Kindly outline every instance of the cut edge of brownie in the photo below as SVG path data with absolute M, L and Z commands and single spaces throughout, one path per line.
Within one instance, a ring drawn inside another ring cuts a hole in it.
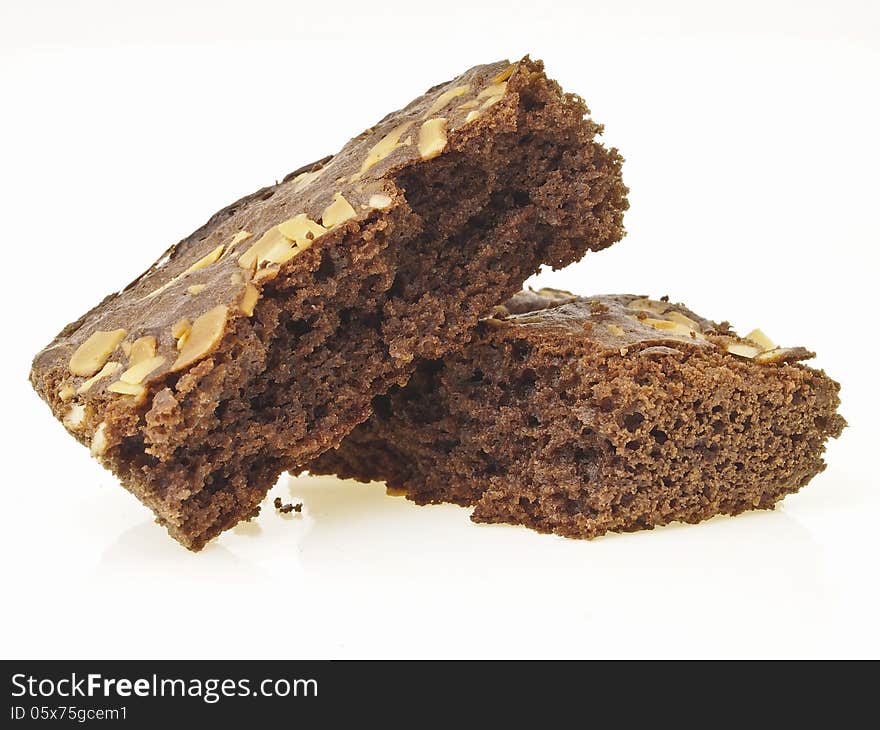
M 371 399 L 406 381 L 417 358 L 436 358 L 466 343 L 478 318 L 515 291 L 542 264 L 561 267 L 621 238 L 627 191 L 620 178 L 621 156 L 594 140 L 602 128 L 584 117 L 588 110 L 578 97 L 564 92 L 543 74 L 543 65 L 524 58 L 510 82 L 510 94 L 486 110 L 479 122 L 453 136 L 443 154 L 393 174 L 399 193 L 389 211 L 372 213 L 297 255 L 297 264 L 265 282 L 251 315 L 232 318 L 211 354 L 181 372 L 169 372 L 150 385 L 140 406 L 107 392 L 93 397 L 72 428 L 68 421 L 73 407 L 58 395 L 69 375 L 60 361 L 35 362 L 31 382 L 67 428 L 147 506 L 175 539 L 194 551 L 239 521 L 256 515 L 263 497 L 283 470 L 295 470 L 339 442 L 354 426 L 369 417 Z M 86 318 L 81 318 L 58 336 L 68 336 Z M 269 194 L 262 190 L 244 201 Z
M 480 325 L 475 339 L 462 352 L 422 363 L 408 385 L 376 400 L 373 416 L 309 466 L 309 472 L 382 482 L 418 503 L 450 502 L 473 507 L 474 521 L 521 524 L 539 531 L 580 538 L 645 529 L 674 522 L 696 523 L 719 514 L 734 515 L 750 509 L 769 509 L 824 470 L 825 440 L 839 436 L 846 423 L 837 412 L 839 385 L 825 374 L 797 361 L 813 355 L 802 348 L 775 348 L 757 331 L 742 339 L 727 327 L 699 317 L 685 307 L 628 295 L 580 298 L 564 292 L 546 291 L 521 294 Z

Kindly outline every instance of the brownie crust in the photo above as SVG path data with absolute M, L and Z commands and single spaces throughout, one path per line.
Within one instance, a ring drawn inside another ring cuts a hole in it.
M 438 358 L 464 344 L 481 316 L 513 293 L 542 264 L 560 267 L 620 240 L 626 200 L 619 154 L 596 141 L 602 128 L 587 117 L 586 105 L 545 76 L 542 63 L 526 59 L 479 66 L 433 89 L 352 140 L 338 154 L 309 165 L 221 210 L 196 232 L 168 249 L 145 273 L 61 331 L 34 360 L 30 381 L 58 420 L 156 514 L 157 518 L 183 545 L 196 550 L 221 531 L 257 513 L 260 501 L 283 470 L 296 470 L 335 444 L 369 415 L 371 399 L 406 381 L 420 358 Z
M 423 362 L 408 385 L 376 399 L 373 417 L 308 467 L 312 473 L 331 473 L 364 481 L 381 480 L 418 503 L 450 502 L 473 507 L 474 521 L 511 523 L 575 538 L 646 529 L 676 521 L 696 523 L 719 514 L 734 515 L 753 509 L 769 509 L 824 469 L 825 441 L 840 434 L 846 423 L 837 413 L 839 385 L 822 372 L 801 363 L 813 354 L 802 348 L 778 348 L 757 330 L 742 339 L 728 327 L 700 317 L 682 305 L 630 295 L 581 298 L 566 292 L 544 290 L 519 294 L 480 323 L 472 343 L 443 359 Z

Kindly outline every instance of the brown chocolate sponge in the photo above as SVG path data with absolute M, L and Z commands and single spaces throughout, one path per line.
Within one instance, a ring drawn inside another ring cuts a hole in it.
M 341 151 L 223 209 L 192 235 L 168 249 L 148 271 L 65 328 L 34 360 L 30 381 L 58 419 L 153 512 L 174 538 L 195 551 L 220 532 L 257 513 L 259 504 L 282 470 L 299 468 L 338 442 L 369 415 L 371 399 L 408 380 L 418 359 L 437 358 L 464 345 L 480 318 L 515 292 L 540 265 L 563 266 L 620 239 L 626 200 L 619 154 L 596 141 L 602 128 L 588 118 L 586 105 L 545 76 L 542 64 L 526 59 L 476 67 L 428 92 L 349 142 Z
M 610 531 L 633 531 L 677 521 L 693 523 L 718 515 L 770 508 L 825 468 L 822 456 L 827 438 L 839 436 L 846 422 L 837 414 L 839 385 L 823 373 L 798 362 L 813 355 L 802 348 L 776 348 L 759 330 L 742 339 L 726 326 L 701 318 L 682 306 L 629 295 L 580 298 L 563 291 L 523 292 L 479 324 L 475 339 L 460 352 L 422 363 L 408 385 L 376 399 L 373 416 L 309 467 L 312 473 L 332 473 L 361 480 L 384 480 L 418 503 L 451 502 L 474 507 L 474 521 L 514 523 L 571 537 L 592 538 Z

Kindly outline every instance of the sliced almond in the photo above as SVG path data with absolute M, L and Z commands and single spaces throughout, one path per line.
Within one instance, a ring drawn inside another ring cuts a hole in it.
M 184 275 L 201 269 L 217 261 L 221 256 L 224 250 L 224 245 L 221 244 L 214 249 L 209 253 L 191 265 L 184 273 Z
M 392 202 L 392 200 L 390 196 L 383 194 L 372 194 L 368 201 L 368 207 L 375 209 L 384 209 L 390 206 Z
M 667 331 L 671 333 L 701 339 L 705 339 L 701 332 L 692 328 L 691 326 L 679 321 L 646 317 L 642 319 L 635 317 L 635 320 L 651 326 L 657 329 Z
M 262 266 L 255 271 L 252 276 L 252 281 L 256 283 L 273 279 L 276 277 L 279 271 L 279 265 L 275 264 L 267 264 L 269 265 Z M 299 251 L 299 249 L 294 248 L 293 251 Z
M 175 371 L 181 370 L 207 355 L 217 347 L 225 331 L 228 311 L 224 305 L 218 305 L 196 318 L 181 350 L 170 370 Z
M 424 115 L 423 118 L 427 118 L 432 116 L 445 107 L 454 99 L 467 93 L 471 89 L 470 85 L 462 85 L 450 89 L 444 92 L 437 97 L 431 106 Z
M 172 326 L 171 333 L 174 338 L 178 339 L 181 337 L 191 329 L 192 325 L 189 319 L 183 318 L 177 322 Z
M 276 258 L 282 258 L 291 252 L 292 248 L 288 239 L 278 230 L 278 226 L 274 226 L 267 231 L 238 258 L 238 265 L 245 269 L 251 269 L 262 261 L 272 260 Z
M 446 117 L 438 117 L 435 119 L 430 119 L 422 125 L 419 131 L 419 154 L 423 160 L 429 160 L 434 158 L 446 149 Z
M 404 122 L 391 130 L 378 142 L 368 151 L 367 155 L 362 164 L 359 173 L 354 177 L 357 178 L 361 176 L 374 165 L 389 155 L 398 145 L 399 141 L 402 136 L 410 127 L 413 122 Z
M 106 363 L 98 373 L 81 383 L 76 392 L 78 394 L 82 394 L 88 391 L 94 384 L 103 379 L 113 376 L 121 366 L 121 364 L 117 362 L 112 361 Z
M 300 214 L 290 219 L 283 222 L 277 226 L 278 230 L 287 238 L 295 243 L 304 250 L 317 238 L 326 233 L 327 229 L 309 218 L 304 214 Z
M 356 212 L 354 209 L 341 193 L 338 192 L 334 194 L 334 201 L 323 211 L 321 222 L 325 228 L 331 228 L 339 225 L 355 216 Z
M 768 336 L 759 329 L 754 329 L 745 336 L 745 338 L 759 346 L 764 351 L 776 349 L 776 346 Z
M 68 411 L 62 420 L 64 426 L 70 429 L 75 429 L 79 427 L 84 420 L 85 414 L 85 406 L 81 404 L 73 404 Z
M 233 237 L 230 243 L 229 248 L 231 248 L 235 246 L 239 243 L 251 237 L 252 235 L 251 233 L 245 230 L 243 230 L 236 233 Z
M 640 321 L 657 329 L 673 331 L 682 331 L 683 325 L 669 320 L 652 318 L 646 317 Z
M 172 278 L 164 284 L 143 297 L 142 300 L 147 300 L 153 298 L 173 285 L 191 273 L 207 266 L 215 262 L 222 256 L 225 247 L 221 244 L 206 255 L 197 261 L 184 271 Z
M 814 354 L 801 347 L 792 348 L 784 347 L 777 347 L 763 352 L 755 356 L 755 361 L 763 364 L 770 363 L 787 362 L 808 359 Z
M 141 383 L 145 377 L 161 366 L 165 361 L 165 357 L 159 356 L 149 358 L 141 360 L 123 372 L 120 376 L 120 381 L 133 385 Z
M 104 454 L 107 448 L 108 444 L 105 432 L 106 430 L 106 423 L 102 421 L 97 428 L 92 438 L 90 446 L 90 452 L 92 456 L 99 456 Z
M 760 354 L 761 351 L 756 347 L 743 343 L 730 343 L 726 345 L 726 351 L 737 356 L 750 359 L 755 357 Z
M 74 375 L 89 376 L 97 372 L 104 364 L 112 353 L 126 336 L 126 329 L 117 329 L 110 331 L 97 331 L 92 333 L 77 349 L 70 358 L 69 369 Z
M 314 171 L 302 173 L 291 180 L 292 185 L 295 192 L 299 192 L 304 189 L 321 176 L 324 168 Z
M 187 293 L 194 296 L 199 294 L 206 288 L 206 284 L 197 284 L 190 286 L 186 288 Z
M 480 99 L 487 97 L 501 97 L 506 93 L 507 87 L 507 82 L 501 82 L 499 83 L 494 83 L 484 88 L 477 94 L 477 98 Z
M 132 384 L 121 381 L 117 381 L 107 387 L 108 391 L 136 397 L 142 395 L 145 391 L 145 386 L 138 384 Z
M 508 80 L 516 67 L 516 64 L 512 64 L 492 78 L 491 81 L 495 85 Z
M 254 308 L 259 298 L 260 293 L 258 288 L 252 284 L 248 284 L 245 288 L 245 290 L 239 305 L 241 312 L 249 317 L 253 315 Z
M 697 322 L 678 311 L 674 310 L 670 310 L 663 315 L 673 321 L 683 325 L 697 332 L 700 332 L 700 326 Z
M 325 233 L 327 229 L 310 219 L 304 214 L 300 214 L 270 229 L 238 259 L 239 266 L 245 269 L 251 269 L 263 262 L 282 264 L 308 248 L 314 239 Z
M 646 298 L 641 298 L 639 299 L 635 299 L 628 303 L 626 306 L 631 309 L 641 311 L 646 311 L 661 314 L 667 311 L 669 308 L 668 304 L 667 304 Z

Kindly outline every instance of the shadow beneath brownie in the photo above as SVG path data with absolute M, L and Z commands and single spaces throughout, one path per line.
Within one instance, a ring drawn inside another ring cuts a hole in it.
M 712 520 L 699 525 L 680 525 L 583 541 L 542 534 L 517 526 L 473 524 L 468 510 L 451 505 L 417 506 L 401 497 L 388 497 L 383 486 L 311 478 L 290 481 L 289 491 L 304 503 L 312 522 L 298 542 L 298 558 L 304 576 L 318 594 L 350 607 L 355 595 L 361 612 L 375 620 L 383 605 L 396 618 L 398 630 L 416 635 L 435 620 L 446 626 L 478 626 L 481 646 L 521 657 L 552 645 L 554 656 L 612 655 L 617 649 L 613 637 L 602 635 L 603 627 L 627 625 L 644 643 L 634 639 L 629 645 L 636 656 L 659 652 L 687 656 L 742 652 L 756 626 L 773 627 L 767 651 L 796 655 L 802 650 L 804 626 L 815 626 L 811 647 L 831 640 L 822 627 L 832 626 L 833 596 L 821 548 L 809 530 L 783 509 Z M 792 625 L 773 617 L 798 615 Z M 543 637 L 534 645 L 526 638 L 534 634 Z
M 383 483 L 362 484 L 349 480 L 305 475 L 280 482 L 275 492 L 294 502 L 303 502 L 303 515 L 308 524 L 298 543 L 305 566 L 347 573 L 375 571 L 379 565 L 405 575 L 412 568 L 423 574 L 430 568 L 443 572 L 459 559 L 458 571 L 482 573 L 481 566 L 493 565 L 496 576 L 520 576 L 531 569 L 544 575 L 572 577 L 585 571 L 612 584 L 617 582 L 621 569 L 652 583 L 652 575 L 678 573 L 681 579 L 705 580 L 704 568 L 730 576 L 769 574 L 796 557 L 799 571 L 821 559 L 821 549 L 809 531 L 782 508 L 744 514 L 734 518 L 720 516 L 698 525 L 675 524 L 646 531 L 608 535 L 588 542 L 539 533 L 520 526 L 471 523 L 469 509 L 447 504 L 419 506 L 400 496 L 389 496 Z M 802 579 L 809 584 L 813 578 L 808 567 Z
M 283 476 L 267 497 L 258 519 L 238 526 L 194 555 L 169 540 L 162 528 L 146 521 L 124 532 L 105 552 L 98 570 L 114 575 L 150 578 L 151 573 L 196 581 L 263 581 L 282 574 L 292 584 L 306 582 L 326 596 L 361 589 L 365 595 L 397 595 L 412 590 L 423 599 L 441 591 L 464 595 L 477 603 L 496 604 L 503 599 L 512 611 L 558 611 L 561 604 L 582 618 L 598 619 L 621 613 L 643 622 L 644 596 L 654 596 L 651 609 L 656 620 L 664 618 L 664 596 L 675 590 L 679 596 L 668 604 L 668 611 L 680 610 L 683 601 L 693 603 L 695 612 L 716 610 L 731 618 L 739 611 L 809 611 L 818 622 L 826 610 L 822 550 L 808 530 L 782 508 L 769 512 L 748 513 L 734 518 L 719 517 L 699 525 L 679 525 L 582 541 L 542 534 L 517 526 L 475 524 L 469 520 L 470 510 L 453 505 L 418 506 L 404 498 L 387 495 L 384 485 L 305 475 L 298 477 Z M 272 504 L 277 496 L 285 503 L 303 504 L 301 513 L 279 514 Z

